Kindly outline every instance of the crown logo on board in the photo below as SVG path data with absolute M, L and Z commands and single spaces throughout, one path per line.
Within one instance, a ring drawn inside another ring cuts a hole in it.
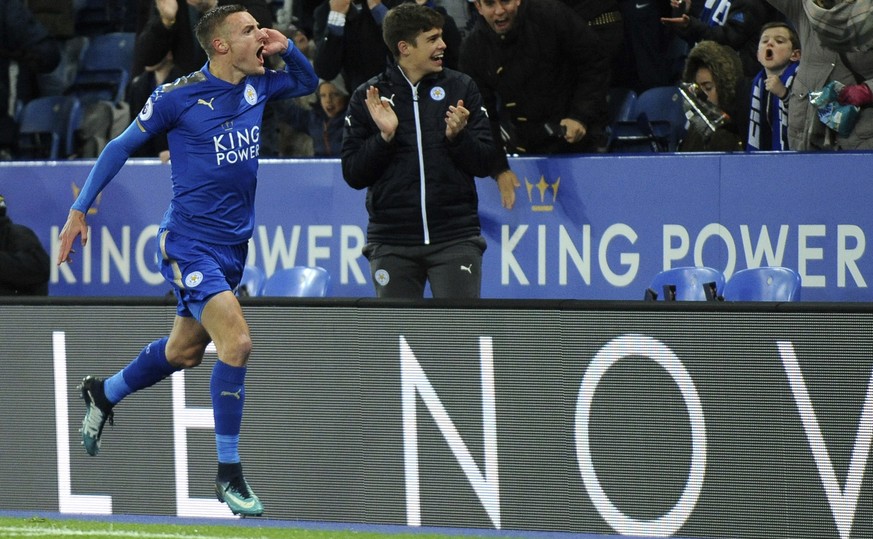
M 532 211 L 539 212 L 546 212 L 553 211 L 557 198 L 560 181 L 560 176 L 550 185 L 542 175 L 537 183 L 532 183 L 525 178 L 525 184 Z M 533 192 L 535 187 L 538 197 Z

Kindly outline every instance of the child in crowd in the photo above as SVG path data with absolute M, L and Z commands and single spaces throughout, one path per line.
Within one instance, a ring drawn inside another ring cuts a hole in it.
M 758 61 L 763 67 L 752 83 L 752 90 L 748 137 L 746 147 L 747 151 L 782 151 L 789 150 L 788 131 L 788 102 L 789 90 L 799 63 L 801 52 L 800 42 L 797 32 L 786 22 L 772 22 L 763 26 L 758 46 L 757 55 Z

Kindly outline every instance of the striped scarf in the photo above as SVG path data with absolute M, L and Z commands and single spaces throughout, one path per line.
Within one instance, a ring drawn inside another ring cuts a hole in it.
M 707 0 L 698 18 L 709 26 L 724 26 L 727 21 L 728 15 L 731 8 L 731 0 Z
M 748 138 L 746 146 L 747 151 L 782 151 L 789 150 L 787 130 L 788 126 L 787 103 L 773 94 L 769 94 L 765 89 L 766 71 L 762 70 L 753 81 Z M 799 62 L 791 62 L 779 77 L 782 82 L 789 89 L 792 82 Z M 761 134 L 768 124 L 770 128 L 770 147 L 762 148 Z

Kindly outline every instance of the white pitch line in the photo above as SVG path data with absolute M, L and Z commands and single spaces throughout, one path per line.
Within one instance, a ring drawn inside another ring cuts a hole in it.
M 144 539 L 227 539 L 226 537 L 212 536 L 207 536 L 200 534 L 186 534 L 152 533 L 147 532 L 106 530 L 102 531 L 90 530 L 72 530 L 60 528 L 48 528 L 28 526 L 15 527 L 11 526 L 1 526 L 0 533 L 5 538 L 28 537 L 66 537 L 99 536 Z

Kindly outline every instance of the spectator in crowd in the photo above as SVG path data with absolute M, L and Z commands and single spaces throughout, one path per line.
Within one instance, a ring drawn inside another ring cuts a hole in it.
M 471 76 L 481 90 L 490 119 L 495 140 L 501 141 L 508 153 L 550 154 L 600 151 L 605 145 L 603 130 L 607 120 L 608 60 L 603 54 L 596 35 L 582 18 L 558 0 L 538 0 L 531 2 L 516 0 L 476 0 L 476 6 L 481 18 L 462 46 L 460 69 Z
M 624 38 L 624 27 L 617 0 L 562 0 L 585 20 L 596 35 L 603 52 L 609 60 L 610 74 L 612 81 L 612 74 L 625 67 L 617 63 L 623 50 Z
M 177 67 L 173 61 L 172 52 L 168 52 L 162 61 L 155 65 L 146 67 L 144 72 L 134 78 L 129 85 L 126 99 L 130 105 L 131 116 L 130 121 L 134 121 L 147 102 L 154 89 L 165 83 L 171 83 L 183 75 L 187 74 Z M 165 134 L 160 134 L 147 142 L 131 155 L 135 157 L 159 157 L 163 163 L 168 163 L 170 158 L 168 141 Z
M 837 51 L 868 51 L 873 49 L 873 2 L 869 0 L 803 0 L 803 7 L 809 19 L 812 29 L 818 36 L 824 46 Z
M 625 32 L 625 43 L 618 61 L 619 68 L 614 70 L 612 85 L 629 88 L 639 93 L 654 87 L 675 85 L 681 78 L 688 47 L 684 40 L 660 21 L 671 15 L 671 8 L 669 0 L 656 0 L 641 2 L 634 0 L 617 0 Z
M 265 112 L 264 129 L 262 140 L 266 146 L 262 151 L 262 155 L 274 157 L 336 157 L 340 156 L 345 116 L 349 97 L 342 80 L 342 76 L 332 81 L 320 81 L 316 94 L 317 102 L 311 106 L 296 99 L 280 100 L 272 102 L 272 108 Z
M 158 133 L 167 132 L 171 154 L 171 175 L 174 196 L 157 233 L 162 274 L 172 285 L 177 301 L 177 314 L 170 334 L 147 345 L 131 363 L 106 380 L 87 376 L 80 389 L 87 408 L 82 425 L 82 441 L 87 454 L 98 455 L 105 423 L 113 418 L 115 406 L 128 395 L 156 384 L 178 370 L 200 366 L 208 344 L 214 342 L 218 356 L 210 381 L 218 465 L 215 488 L 217 499 L 227 504 L 234 514 L 261 515 L 264 507 L 244 478 L 239 453 L 239 439 L 245 394 L 246 365 L 251 351 L 251 335 L 234 290 L 241 280 L 253 227 L 258 158 L 258 134 L 265 101 L 314 92 L 318 81 L 310 63 L 279 30 L 260 28 L 256 20 L 238 4 L 211 9 L 201 17 L 194 31 L 209 60 L 201 70 L 179 79 L 175 84 L 158 86 L 134 122 L 102 152 L 71 209 L 59 237 L 58 265 L 69 262 L 76 237 L 84 246 L 88 238 L 87 211 L 104 188 L 114 178 L 135 149 Z M 287 67 L 282 73 L 264 68 L 264 57 L 281 53 Z
M 7 215 L 7 208 L 6 199 L 0 194 L 0 295 L 25 295 L 44 296 L 48 295 L 48 285 L 50 277 L 50 260 L 47 252 L 33 230 L 23 225 L 14 223 Z
M 272 28 L 274 22 L 272 11 L 265 0 L 155 0 L 151 14 L 142 30 L 137 35 L 134 63 L 131 76 L 139 75 L 147 66 L 159 64 L 168 52 L 172 52 L 175 64 L 186 74 L 200 69 L 206 61 L 206 55 L 203 50 L 197 43 L 193 30 L 200 17 L 209 10 L 219 5 L 239 4 L 246 8 L 257 21 L 261 28 Z
M 802 54 L 789 96 L 789 147 L 796 151 L 825 150 L 873 150 L 873 107 L 865 106 L 873 103 L 873 55 L 869 52 L 842 52 L 823 46 L 811 24 L 803 2 L 794 0 L 767 0 L 781 11 L 796 30 L 799 37 Z M 843 134 L 830 128 L 820 120 L 817 108 L 810 101 L 810 93 L 819 92 L 833 80 L 844 86 L 839 95 L 839 103 L 861 107 L 857 121 L 849 133 Z
M 440 9 L 445 10 L 444 15 L 447 19 L 451 19 L 458 28 L 462 40 L 466 37 L 473 26 L 478 15 L 473 5 L 472 0 L 434 0 L 436 6 L 428 6 L 438 8 L 437 11 L 444 13 Z
M 322 2 L 322 0 L 293 0 L 292 5 L 292 16 L 289 22 L 293 22 L 298 26 L 309 36 L 318 43 L 319 33 L 316 28 L 314 12 Z
M 687 41 L 688 45 L 692 46 L 702 40 L 708 40 L 732 47 L 739 52 L 745 75 L 750 78 L 754 77 L 760 69 L 756 56 L 758 39 L 761 27 L 770 20 L 770 13 L 762 0 L 710 0 L 698 3 L 691 0 L 670 0 L 674 11 L 673 16 L 663 18 L 662 22 L 674 30 Z
M 316 27 L 320 33 L 316 35 L 317 39 L 315 69 L 320 78 L 333 81 L 337 76 L 342 75 L 348 88 L 355 89 L 361 84 L 380 73 L 391 63 L 391 52 L 382 39 L 382 21 L 389 8 L 406 0 L 390 0 L 387 4 L 379 0 L 326 0 L 315 12 Z M 447 46 L 444 59 L 445 66 L 455 70 L 458 66 L 458 56 L 461 44 L 461 34 L 453 20 L 446 16 L 444 9 L 434 7 L 432 0 L 414 0 L 421 4 L 434 8 L 444 16 L 443 38 Z
M 17 103 L 23 104 L 39 95 L 34 77 L 39 73 L 49 73 L 59 64 L 61 57 L 61 50 L 59 45 L 20 0 L 0 0 L 0 160 L 13 158 L 18 126 L 14 120 Z
M 367 188 L 368 230 L 364 254 L 368 258 L 377 298 L 422 298 L 428 281 L 434 298 L 478 298 L 481 290 L 481 263 L 486 244 L 481 234 L 475 177 L 491 174 L 496 152 L 478 88 L 469 76 L 442 66 L 446 45 L 442 38 L 443 17 L 432 9 L 413 3 L 404 3 L 390 10 L 384 19 L 384 38 L 397 62 L 356 90 L 351 99 L 342 149 L 342 171 L 347 184 L 356 189 Z
M 763 26 L 758 48 L 758 59 L 763 68 L 752 82 L 752 93 L 748 135 L 746 146 L 747 151 L 780 151 L 789 150 L 788 131 L 788 110 L 787 101 L 791 84 L 798 66 L 801 53 L 799 37 L 791 26 L 783 22 L 771 22 Z
M 683 77 L 684 82 L 695 84 L 704 95 L 702 98 L 723 114 L 711 128 L 700 114 L 694 114 L 690 116 L 686 135 L 679 147 L 679 152 L 726 151 L 742 151 L 745 135 L 741 124 L 735 119 L 748 117 L 748 101 L 744 101 L 741 97 L 749 94 L 749 89 L 744 83 L 741 62 L 737 53 L 730 47 L 708 40 L 704 40 L 695 45 L 689 53 Z
M 340 77 L 332 81 L 320 81 L 316 94 L 319 102 L 311 108 L 305 108 L 289 101 L 285 114 L 291 125 L 296 131 L 308 134 L 312 141 L 313 155 L 317 157 L 339 157 L 341 150 L 345 115 L 349 99 L 349 95 Z
M 284 29 L 283 33 L 291 39 L 299 50 L 312 62 L 314 62 L 316 49 L 316 45 L 314 41 L 310 39 L 303 29 L 291 24 Z M 282 30 L 280 27 L 276 29 Z
M 333 80 L 338 76 L 342 76 L 348 88 L 353 90 L 372 77 L 382 72 L 390 62 L 390 52 L 382 39 L 382 22 L 390 6 L 379 0 L 326 0 L 315 9 L 314 15 L 316 48 L 315 71 L 322 80 Z

